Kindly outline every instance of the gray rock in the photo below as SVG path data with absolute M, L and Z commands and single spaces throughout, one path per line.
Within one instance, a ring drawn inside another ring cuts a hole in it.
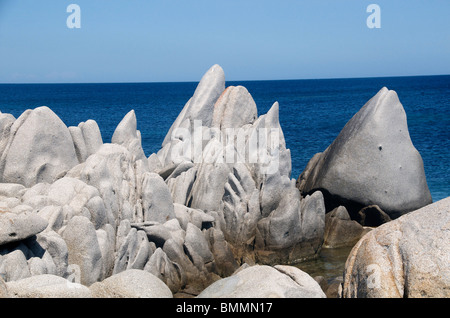
M 33 257 L 27 260 L 27 261 L 31 276 L 46 274 L 55 274 L 53 273 L 48 273 L 47 269 L 47 265 L 43 259 L 38 257 Z M 48 255 L 48 252 L 47 254 L 44 255 Z
M 210 262 L 214 260 L 213 254 L 211 252 L 207 241 L 204 235 L 200 229 L 191 223 L 188 223 L 186 233 L 185 241 L 185 245 L 189 253 L 190 252 L 194 252 L 200 256 L 203 264 Z
M 299 186 L 302 193 L 309 193 L 316 189 L 326 189 L 331 195 L 366 206 L 376 204 L 392 218 L 424 206 L 432 202 L 425 176 L 422 158 L 413 145 L 409 135 L 405 112 L 395 92 L 383 87 L 373 98 L 369 100 L 353 118 L 347 123 L 333 143 L 322 153 L 314 157 L 299 180 Z
M 323 242 L 325 211 L 322 193 L 318 191 L 312 195 L 301 200 L 300 195 L 296 188 L 293 186 L 286 191 L 278 207 L 266 218 L 261 219 L 258 223 L 255 244 L 255 249 L 259 261 L 268 264 L 276 264 L 282 262 L 294 263 L 315 256 Z
M 233 168 L 233 172 L 228 174 L 228 178 L 224 188 L 224 194 L 222 199 L 223 205 L 223 209 L 220 220 L 224 234 L 229 242 L 238 246 L 244 244 L 248 244 L 254 240 L 257 223 L 261 218 L 260 203 L 260 194 L 252 177 L 251 171 L 247 168 L 245 164 L 236 164 Z
M 225 191 L 224 186 L 228 178 L 230 171 L 229 165 L 225 163 L 222 143 L 217 139 L 214 138 L 208 143 L 203 152 L 203 161 L 199 164 L 197 173 L 188 202 L 191 202 L 190 207 L 203 210 L 204 211 L 218 211 Z
M 431 297 L 448 298 L 450 294 L 450 244 L 450 198 L 446 198 L 405 215 L 397 219 L 384 224 L 366 234 L 355 246 L 348 257 L 345 266 L 342 296 L 346 298 L 354 297 L 363 298 L 416 298 Z
M 163 148 L 172 138 L 172 134 L 176 128 L 180 126 L 182 122 L 188 119 L 191 123 L 191 127 L 193 127 L 193 122 L 197 120 L 201 121 L 202 126 L 211 126 L 214 108 L 214 105 L 222 93 L 225 89 L 225 76 L 222 68 L 218 65 L 214 65 L 204 74 L 195 91 L 193 96 L 183 109 L 170 129 L 163 143 Z
M 5 281 L 3 280 L 1 276 L 0 277 L 0 298 L 9 298 L 9 295 Z
M 143 174 L 142 189 L 142 204 L 144 217 L 142 221 L 151 221 L 163 223 L 175 217 L 173 202 L 169 189 L 163 179 L 157 173 L 147 173 L 149 172 Z
M 248 90 L 241 86 L 225 88 L 224 74 L 221 68 L 216 65 L 207 72 L 200 82 L 192 98 L 188 101 L 168 132 L 160 150 L 148 159 L 151 167 L 165 180 L 172 196 L 175 207 L 175 214 L 183 229 L 187 229 L 189 222 L 200 228 L 213 227 L 222 232 L 225 238 L 237 253 L 238 257 L 247 258 L 258 245 L 261 257 L 270 254 L 270 249 L 276 249 L 275 256 L 271 261 L 292 261 L 301 255 L 314 255 L 323 238 L 324 216 L 322 212 L 323 204 L 311 204 L 302 209 L 299 193 L 290 177 L 291 171 L 290 152 L 287 148 L 279 120 L 279 106 L 276 101 L 267 113 L 258 117 L 256 105 Z M 189 242 L 185 242 L 185 248 L 199 271 L 203 272 L 203 258 Z M 215 218 L 208 224 L 201 224 L 197 216 L 190 213 L 199 210 Z M 208 262 L 209 269 L 213 269 L 217 264 Z M 190 209 L 187 217 L 184 206 Z
M 358 222 L 363 225 L 366 226 L 370 226 L 375 227 L 390 221 L 391 219 L 389 216 L 376 205 L 372 205 L 365 207 L 358 212 Z
M 26 212 L 18 214 L 7 212 L 0 212 L 0 245 L 18 241 L 23 240 L 29 237 L 37 234 L 43 231 L 48 226 L 48 222 L 44 219 L 39 216 L 35 213 L 31 212 Z
M 93 224 L 97 230 L 107 223 L 113 223 L 114 221 L 113 217 L 107 210 L 98 190 L 93 186 L 91 186 L 78 179 L 70 177 L 63 177 L 49 186 L 47 193 L 48 201 L 60 206 L 69 206 L 71 209 L 71 215 L 65 215 L 66 221 L 75 215 L 82 215 L 88 217 Z
M 162 224 L 155 222 L 147 222 L 143 223 L 132 223 L 131 226 L 146 233 L 147 237 L 150 242 L 154 242 L 158 247 L 162 247 L 166 241 L 173 238 L 170 230 Z
M 10 114 L 2 113 L 0 113 L 0 154 L 3 154 L 4 150 L 7 145 L 10 138 L 11 128 L 16 119 L 15 118 L 15 117 Z
M 87 154 L 87 150 L 85 142 L 82 131 L 79 127 L 70 126 L 68 128 L 70 132 L 72 137 L 77 158 L 80 163 L 85 161 L 88 156 Z
M 132 228 L 129 232 L 121 246 L 117 252 L 114 266 L 113 275 L 123 271 L 130 269 L 143 269 L 152 253 L 147 236 L 145 232 L 141 230 L 136 230 L 136 228 Z
M 189 164 L 192 165 L 192 163 L 183 163 L 177 166 L 177 167 L 166 180 L 166 182 L 173 198 L 173 202 L 184 205 L 188 204 L 188 199 L 190 195 L 192 187 L 194 183 L 196 176 L 198 167 L 194 166 L 187 170 L 180 171 L 179 167 L 184 168 L 188 167 Z
M 48 230 L 44 232 L 37 235 L 36 240 L 43 250 L 50 254 L 53 262 L 55 266 L 55 270 L 54 274 L 62 277 L 66 274 L 68 263 L 68 251 L 67 244 L 61 236 L 52 230 Z
M 84 285 L 88 286 L 102 279 L 104 274 L 103 271 L 103 263 L 102 256 L 95 229 L 89 219 L 83 216 L 74 216 L 68 223 L 62 236 L 67 245 L 68 251 L 68 263 L 78 265 L 80 269 L 81 277 L 80 282 Z
M 2 257 L 3 251 L 0 251 L 0 274 L 6 282 L 18 280 L 29 277 L 31 276 L 26 257 L 24 253 L 21 249 L 16 249 L 10 252 L 9 252 Z
M 9 297 L 14 298 L 91 298 L 92 296 L 91 291 L 87 287 L 77 283 L 73 283 L 61 277 L 48 274 L 43 274 L 26 278 L 16 281 L 6 283 L 8 291 Z
M 21 198 L 26 189 L 23 185 L 19 184 L 11 183 L 0 183 L 0 196 L 6 197 L 9 198 Z
M 212 121 L 211 127 L 218 127 L 219 129 L 234 128 L 239 128 L 247 124 L 253 123 L 257 117 L 257 107 L 252 97 L 245 87 L 239 86 L 228 86 L 214 105 Z
M 63 227 L 64 225 L 65 218 L 64 209 L 60 206 L 48 205 L 50 206 L 46 206 L 40 210 L 37 214 L 40 217 L 44 219 L 48 222 L 47 230 L 57 231 Z
M 146 265 L 145 264 L 144 270 L 152 274 L 158 278 L 162 282 L 173 292 L 180 290 L 182 286 L 182 281 L 181 271 L 176 263 L 172 262 L 161 248 L 157 248 L 150 258 Z
M 325 227 L 324 240 L 323 247 L 330 248 L 334 248 L 346 246 L 353 246 L 362 236 L 365 232 L 364 227 L 357 222 L 353 220 L 351 220 L 349 214 L 344 206 L 341 206 L 326 214 L 325 221 Z
M 30 187 L 40 182 L 52 182 L 63 175 L 70 169 L 79 163 L 78 161 L 73 142 L 72 137 L 68 129 L 58 116 L 47 107 L 43 106 L 35 109 L 24 112 L 14 123 L 11 127 L 11 131 L 10 138 L 1 157 L 0 164 L 0 170 L 3 182 L 18 183 Z
M 136 207 L 139 203 L 137 189 L 138 188 L 135 168 L 136 166 L 132 155 L 125 147 L 115 144 L 103 144 L 97 152 L 89 157 L 84 163 L 80 164 L 67 173 L 67 177 L 78 179 L 91 186 L 97 189 L 104 203 L 108 219 L 120 220 L 127 218 L 132 218 Z
M 102 256 L 103 264 L 103 269 L 104 277 L 108 277 L 112 275 L 114 267 L 115 259 L 115 231 L 112 225 L 106 224 L 104 228 L 96 230 L 97 238 Z
M 223 232 L 215 228 L 211 227 L 206 231 L 206 235 L 208 240 L 211 247 L 211 253 L 213 254 L 215 263 L 215 267 L 214 269 L 217 274 L 222 277 L 226 277 L 232 275 L 239 267 L 229 244 L 225 239 Z
M 100 130 L 96 121 L 91 119 L 81 123 L 78 126 L 81 130 L 86 148 L 86 158 L 93 154 L 97 152 L 103 144 L 103 140 L 102 139 Z
M 265 265 L 257 265 L 248 267 L 229 277 L 220 280 L 207 287 L 202 293 L 198 295 L 198 298 L 325 298 L 325 295 L 316 281 L 311 277 L 297 268 L 288 266 L 272 267 Z
M 121 145 L 125 147 L 135 156 L 136 160 L 142 159 L 146 159 L 141 143 L 141 136 L 139 130 L 137 130 L 137 121 L 136 116 L 134 110 L 129 111 L 116 128 L 112 137 L 111 142 L 117 144 Z
M 185 230 L 187 229 L 188 223 L 191 223 L 200 229 L 202 229 L 204 225 L 211 225 L 216 219 L 212 216 L 207 214 L 199 209 L 192 209 L 180 204 L 174 203 L 174 212 L 178 221 L 179 221 L 181 227 Z
M 130 269 L 122 272 L 90 286 L 90 290 L 95 298 L 172 298 L 173 296 L 169 288 L 159 279 L 150 273 L 146 271 L 134 269 Z
M 302 241 L 308 243 L 316 254 L 322 244 L 324 235 L 325 225 L 325 206 L 323 194 L 319 191 L 317 191 L 312 194 L 307 196 L 301 200 L 301 205 L 300 209 L 301 213 L 303 238 Z

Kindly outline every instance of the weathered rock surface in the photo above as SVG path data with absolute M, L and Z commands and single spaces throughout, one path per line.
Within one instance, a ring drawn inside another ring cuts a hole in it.
M 213 226 L 221 230 L 234 253 L 239 258 L 250 256 L 262 263 L 295 262 L 308 257 L 313 257 L 322 243 L 324 223 L 323 197 L 317 193 L 312 200 L 301 198 L 291 177 L 291 163 L 290 152 L 287 148 L 279 121 L 279 106 L 276 101 L 267 113 L 258 117 L 256 104 L 248 91 L 242 86 L 223 88 L 223 71 L 215 66 L 205 74 L 193 96 L 180 113 L 164 141 L 161 149 L 156 155 L 149 158 L 150 167 L 160 174 L 169 187 L 174 203 L 215 216 Z M 316 203 L 307 205 L 308 200 Z M 206 98 L 199 98 L 200 94 Z
M 352 119 L 347 123 L 333 143 L 322 153 L 315 155 L 308 164 L 305 170 L 299 177 L 298 184 L 300 191 L 305 194 L 317 189 L 325 189 L 336 200 L 341 202 L 350 201 L 358 204 L 362 207 L 370 205 L 377 205 L 393 219 L 405 213 L 422 207 L 432 202 L 425 176 L 422 158 L 419 153 L 413 145 L 409 135 L 405 112 L 395 92 L 383 87 L 374 97 L 370 99 Z
M 2 182 L 9 183 L 18 183 L 30 187 L 40 182 L 53 182 L 73 167 L 78 164 L 78 161 L 70 131 L 57 115 L 47 107 L 43 106 L 35 109 L 26 111 L 11 125 L 8 141 L 5 140 L 5 147 L 0 160 L 0 173 Z
M 446 298 L 450 296 L 450 244 L 450 198 L 446 198 L 405 215 L 395 220 L 382 225 L 366 234 L 353 248 L 347 260 L 345 267 L 342 297 L 372 298 L 379 297 L 390 298 L 403 297 L 407 298 L 436 297 Z
M 91 291 L 87 287 L 77 283 L 73 283 L 61 277 L 47 274 L 38 275 L 23 279 L 6 283 L 8 297 L 15 298 L 91 298 L 92 296 Z
M 168 287 L 158 278 L 147 271 L 134 269 L 130 269 L 111 276 L 100 282 L 93 284 L 89 288 L 94 298 L 173 298 L 172 293 Z
M 291 176 L 291 159 L 279 121 L 279 106 L 276 101 L 266 114 L 258 116 L 256 104 L 248 90 L 240 86 L 225 88 L 225 76 L 220 66 L 215 65 L 203 76 L 192 97 L 181 111 L 168 133 L 159 151 L 145 158 L 135 112 L 129 111 L 117 126 L 110 143 L 103 143 L 98 124 L 91 119 L 68 129 L 50 109 L 42 107 L 26 111 L 17 119 L 10 115 L 0 113 L 0 247 L 0 296 L 27 297 L 169 297 L 181 291 L 193 296 L 218 280 L 212 294 L 233 297 L 324 297 L 310 277 L 296 268 L 283 266 L 255 266 L 232 275 L 243 263 L 285 264 L 316 256 L 324 240 L 326 207 L 324 198 L 330 190 L 312 191 L 301 196 Z M 381 207 L 362 210 L 360 216 L 366 222 L 387 221 Z M 308 166 L 307 172 L 314 177 L 314 167 L 322 159 L 319 154 Z M 240 281 L 245 288 L 233 290 Z M 220 279 L 230 276 L 230 281 Z M 338 220 L 348 222 L 345 217 Z
M 103 279 L 104 274 L 102 270 L 103 269 L 102 256 L 95 229 L 89 219 L 83 216 L 74 216 L 68 223 L 63 233 L 62 237 L 66 243 L 68 248 L 68 260 L 69 264 L 75 264 L 80 267 L 82 284 L 88 286 L 98 281 Z
M 278 266 L 272 267 L 265 265 L 255 265 L 241 270 L 229 277 L 220 280 L 207 287 L 202 293 L 198 295 L 198 298 L 325 298 L 325 295 L 316 281 L 311 277 L 296 267 L 286 266 Z
M 340 206 L 332 211 L 326 214 L 325 221 L 325 227 L 324 240 L 323 247 L 336 248 L 346 246 L 353 246 L 367 231 L 364 227 L 357 222 L 353 220 L 351 220 L 349 214 L 344 206 Z
M 18 214 L 13 213 L 9 212 L 4 212 L 0 211 L 0 246 L 9 243 L 17 241 L 23 240 L 29 237 L 37 234 L 43 231 L 48 225 L 48 221 L 39 216 L 35 213 L 31 212 L 26 212 Z

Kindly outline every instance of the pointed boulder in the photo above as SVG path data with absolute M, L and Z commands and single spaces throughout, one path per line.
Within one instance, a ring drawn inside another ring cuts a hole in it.
M 330 146 L 321 154 L 314 157 L 314 163 L 308 165 L 308 171 L 304 172 L 299 179 L 299 188 L 304 193 L 309 193 L 316 189 L 325 189 L 335 198 L 353 202 L 363 206 L 376 204 L 392 218 L 424 206 L 432 202 L 430 192 L 427 185 L 422 158 L 410 139 L 405 112 L 395 92 L 384 87 L 371 99 L 362 108 L 345 126 Z

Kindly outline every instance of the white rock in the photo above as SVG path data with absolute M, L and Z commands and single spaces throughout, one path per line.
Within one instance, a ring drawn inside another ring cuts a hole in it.
M 141 137 L 140 133 L 137 129 L 137 121 L 136 116 L 134 110 L 132 110 L 126 114 L 115 130 L 111 140 L 112 143 L 121 145 L 125 147 L 134 155 L 137 160 L 142 159 L 146 159 L 141 143 Z
M 206 288 L 202 293 L 198 295 L 198 298 L 324 298 L 326 297 L 317 282 L 308 275 L 303 273 L 297 268 L 288 269 L 287 265 L 279 268 L 279 269 L 264 265 L 256 265 L 243 269 L 236 274 L 218 281 Z
M 7 212 L 0 212 L 0 245 L 12 242 L 23 240 L 29 237 L 37 234 L 41 232 L 48 226 L 48 222 L 44 219 L 40 217 L 35 213 L 31 212 L 27 212 L 18 214 Z
M 157 173 L 144 173 L 142 184 L 142 204 L 144 216 L 144 221 L 153 221 L 163 223 L 171 219 L 175 218 L 173 203 L 170 191 L 163 179 Z
M 35 109 L 24 112 L 14 123 L 11 127 L 11 133 L 10 138 L 1 157 L 2 173 L 2 181 L 22 184 L 29 187 L 40 182 L 52 182 L 64 174 L 78 163 L 78 161 L 71 135 L 68 129 L 58 116 L 47 107 L 43 106 Z
M 88 286 L 100 280 L 103 276 L 103 263 L 102 256 L 95 229 L 89 219 L 83 216 L 74 216 L 68 223 L 62 236 L 67 245 L 68 251 L 68 263 L 78 265 L 81 273 L 81 283 Z
M 26 258 L 23 251 L 19 249 L 16 249 L 3 256 L 0 256 L 0 276 L 2 276 L 6 282 L 18 280 L 32 276 L 31 275 L 28 266 Z
M 77 283 L 73 283 L 61 277 L 48 274 L 38 275 L 12 282 L 6 282 L 9 296 L 15 298 L 90 298 L 93 296 L 87 287 Z
M 245 87 L 239 86 L 229 86 L 224 91 L 215 104 L 213 112 L 212 127 L 217 127 L 221 129 L 234 128 L 239 128 L 247 124 L 253 123 L 257 117 L 257 107 L 252 97 Z
M 86 158 L 95 153 L 99 150 L 103 143 L 100 130 L 96 121 L 90 119 L 83 123 L 80 123 L 78 126 L 81 130 L 86 148 Z
M 80 163 L 85 161 L 88 155 L 87 154 L 87 150 L 83 134 L 80 127 L 69 126 L 68 128 L 71 134 L 73 141 L 75 150 L 78 160 Z
M 90 289 L 94 297 L 101 298 L 172 298 L 173 296 L 169 288 L 159 279 L 150 273 L 142 270 L 131 269 L 112 276 L 91 286 Z

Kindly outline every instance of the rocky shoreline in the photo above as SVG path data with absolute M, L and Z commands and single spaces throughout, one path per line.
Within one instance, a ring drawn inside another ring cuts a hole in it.
M 117 126 L 110 143 L 104 143 L 97 122 L 90 120 L 69 128 L 46 106 L 26 111 L 17 119 L 9 114 L 0 113 L 0 297 L 255 297 L 373 297 L 448 297 L 450 293 L 449 239 L 450 215 L 449 198 L 433 203 L 426 181 L 422 160 L 410 139 L 404 110 L 394 91 L 383 88 L 350 120 L 333 143 L 324 152 L 314 155 L 297 180 L 291 178 L 291 157 L 279 122 L 277 101 L 264 115 L 259 115 L 251 94 L 242 86 L 225 86 L 225 76 L 221 67 L 215 64 L 205 74 L 168 132 L 158 153 L 145 157 L 135 114 L 132 109 Z M 334 292 L 326 294 L 320 287 L 320 282 L 293 265 L 316 257 L 321 249 L 353 246 L 341 281 L 333 286 Z

